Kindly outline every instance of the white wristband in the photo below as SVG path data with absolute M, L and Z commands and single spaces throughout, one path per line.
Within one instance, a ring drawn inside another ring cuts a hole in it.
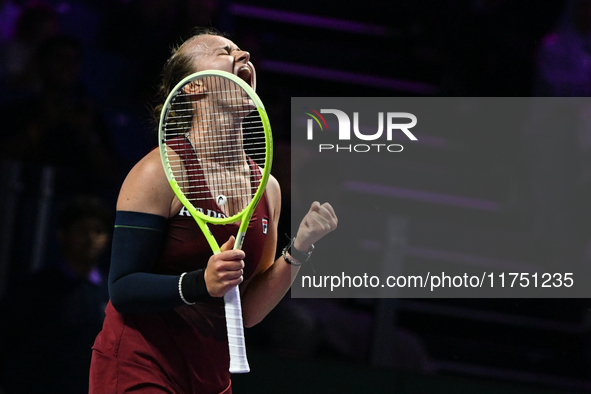
M 178 284 L 178 288 L 180 297 L 185 304 L 190 305 L 194 305 L 195 303 L 188 302 L 185 298 L 182 291 L 182 282 L 183 278 L 186 273 L 187 272 L 185 272 L 181 274 L 180 277 Z

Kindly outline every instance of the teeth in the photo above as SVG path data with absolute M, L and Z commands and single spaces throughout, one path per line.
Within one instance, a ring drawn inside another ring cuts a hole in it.
M 243 67 L 239 69 L 237 73 L 237 76 L 242 79 L 246 82 L 250 84 L 251 75 L 251 71 L 249 67 Z

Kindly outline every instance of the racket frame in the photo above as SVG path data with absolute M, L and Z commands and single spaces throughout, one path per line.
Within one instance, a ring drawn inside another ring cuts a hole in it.
M 207 70 L 194 73 L 182 79 L 171 92 L 164 103 L 159 122 L 158 135 L 160 155 L 167 179 L 177 198 L 189 212 L 200 228 L 214 254 L 220 253 L 220 247 L 210 230 L 207 224 L 223 225 L 241 220 L 233 249 L 241 249 L 251 217 L 265 190 L 270 175 L 273 153 L 273 145 L 271 129 L 267 114 L 262 102 L 250 85 L 235 75 L 228 72 L 216 70 Z M 167 147 L 164 130 L 166 121 L 172 102 L 176 96 L 182 92 L 182 88 L 188 83 L 209 76 L 226 78 L 239 85 L 247 94 L 254 104 L 262 122 L 265 138 L 265 148 L 266 152 L 264 166 L 261 172 L 260 184 L 253 198 L 244 210 L 231 216 L 221 218 L 208 216 L 198 210 L 183 193 L 173 174 L 167 149 L 173 149 Z M 233 359 L 233 352 L 230 348 L 230 373 L 242 373 L 249 372 L 249 368 L 245 353 L 240 355 L 238 360 Z M 240 323 L 242 325 L 240 299 L 238 285 L 228 292 L 224 298 L 226 302 L 226 313 L 228 321 L 228 309 L 230 303 L 239 309 Z M 243 343 L 243 326 L 239 328 Z M 234 346 L 229 337 L 229 347 Z
M 266 111 L 262 102 L 256 93 L 246 82 L 235 75 L 224 71 L 208 70 L 191 74 L 179 82 L 171 92 L 165 102 L 161 113 L 159 125 L 159 144 L 160 154 L 167 178 L 176 196 L 195 219 L 203 232 L 214 253 L 219 252 L 219 245 L 207 227 L 207 223 L 218 225 L 232 223 L 242 220 L 236 239 L 237 249 L 241 248 L 250 219 L 264 191 L 270 175 L 273 152 L 273 145 L 270 125 Z M 254 104 L 262 122 L 265 136 L 265 142 L 266 156 L 259 187 L 251 201 L 244 210 L 232 216 L 221 218 L 208 216 L 198 211 L 192 203 L 185 196 L 172 173 L 168 155 L 165 137 L 163 132 L 165 120 L 171 108 L 171 104 L 175 97 L 182 91 L 182 87 L 188 83 L 207 76 L 217 76 L 229 79 L 245 90 Z

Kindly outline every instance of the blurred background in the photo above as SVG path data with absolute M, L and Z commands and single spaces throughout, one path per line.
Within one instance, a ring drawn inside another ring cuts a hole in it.
M 129 169 L 157 144 L 155 123 L 151 114 L 160 73 L 172 47 L 190 36 L 193 27 L 214 27 L 250 53 L 258 74 L 258 91 L 268 111 L 275 138 L 274 174 L 282 186 L 284 202 L 280 234 L 290 233 L 291 179 L 315 168 L 290 147 L 290 97 L 432 97 L 522 97 L 533 96 L 588 97 L 591 92 L 591 0 L 424 0 L 291 2 L 211 0 L 0 0 L 0 161 L 0 393 L 29 393 L 24 387 L 34 379 L 45 382 L 46 392 L 84 393 L 91 346 L 100 327 L 106 295 L 110 233 L 118 190 Z M 540 393 L 591 392 L 591 303 L 584 299 L 358 300 L 292 300 L 288 296 L 264 322 L 246 332 L 252 373 L 233 377 L 236 392 L 327 393 L 377 392 L 416 393 Z M 501 129 L 495 135 L 479 133 L 476 118 L 472 132 L 430 137 L 413 158 L 391 171 L 412 174 L 417 190 L 478 198 L 496 203 L 496 210 L 465 209 L 393 196 L 382 204 L 408 211 L 408 258 L 492 262 L 505 257 L 503 250 L 525 250 L 537 255 L 584 265 L 591 262 L 591 213 L 586 203 L 591 195 L 591 110 L 584 106 L 566 118 L 575 120 L 568 128 L 557 121 L 546 127 L 528 127 L 520 135 Z M 347 174 L 340 174 L 319 199 L 346 191 Z M 385 251 L 372 242 L 364 246 L 369 256 L 380 256 Z M 381 239 L 390 227 L 376 227 L 375 239 Z

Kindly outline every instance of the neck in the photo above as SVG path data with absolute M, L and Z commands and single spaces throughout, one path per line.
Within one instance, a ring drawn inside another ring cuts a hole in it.
M 246 159 L 246 155 L 242 144 L 241 133 L 234 133 L 230 132 L 226 129 L 205 129 L 207 130 L 193 128 L 187 137 L 194 149 L 197 155 L 202 162 L 216 163 L 221 166 L 230 167 L 242 166 Z

